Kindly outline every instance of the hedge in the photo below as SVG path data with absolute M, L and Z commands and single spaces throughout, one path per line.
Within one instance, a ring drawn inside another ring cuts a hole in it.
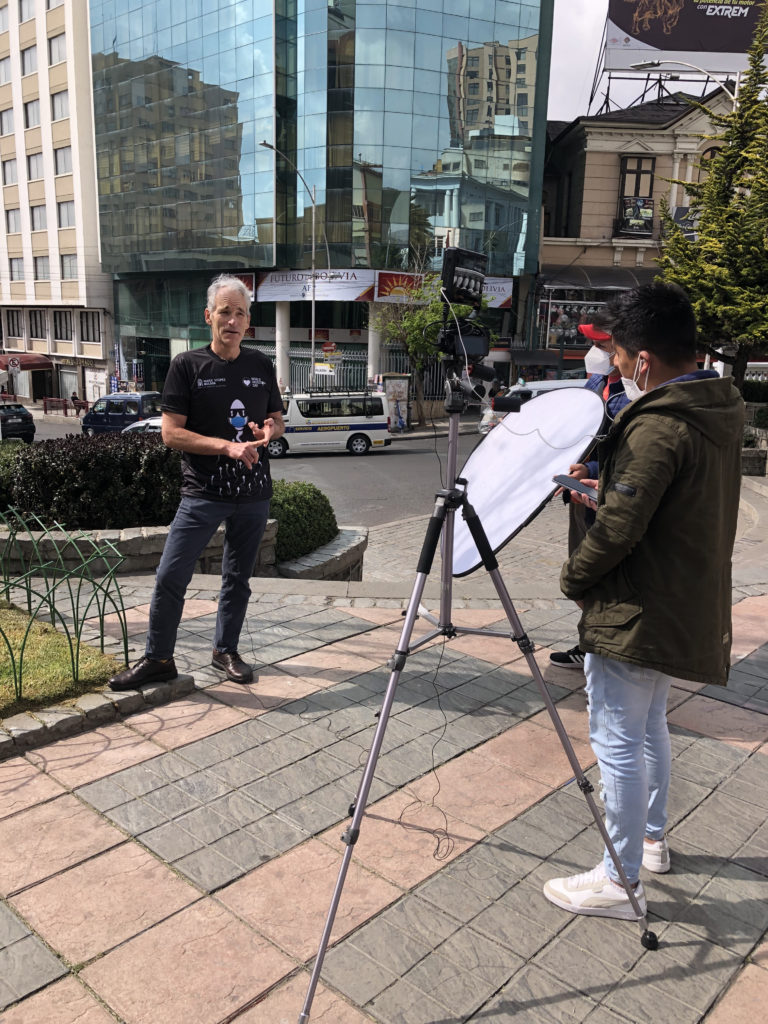
M 119 529 L 147 525 L 167 525 L 174 516 L 180 497 L 180 453 L 166 447 L 158 435 L 104 434 L 93 437 L 71 435 L 29 446 L 18 455 L 13 465 L 10 501 L 23 515 L 36 514 L 47 526 L 57 522 L 69 529 Z
M 339 532 L 333 509 L 326 495 L 313 484 L 302 482 L 290 483 L 276 479 L 273 483 L 273 494 L 269 515 L 278 521 L 276 556 L 278 562 L 290 560 L 300 557 L 331 541 Z
M 73 435 L 28 446 L 13 442 L 0 443 L 0 512 L 13 505 L 24 515 L 35 514 L 46 526 L 58 523 L 71 530 L 122 529 L 139 526 L 167 525 L 172 519 L 180 502 L 180 453 L 165 446 L 158 434 L 101 434 L 94 437 Z M 317 487 L 309 483 L 274 480 L 270 516 L 278 521 L 277 561 L 296 559 L 332 540 L 339 531 L 329 499 Z

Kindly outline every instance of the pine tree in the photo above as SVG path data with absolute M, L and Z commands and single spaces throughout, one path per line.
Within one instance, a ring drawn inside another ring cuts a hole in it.
M 681 285 L 688 293 L 695 307 L 701 340 L 713 348 L 734 352 L 733 376 L 740 388 L 748 360 L 768 350 L 768 102 L 766 95 L 768 76 L 764 63 L 768 35 L 768 0 L 765 0 L 748 54 L 749 60 L 735 110 L 720 115 L 702 106 L 711 120 L 717 153 L 706 163 L 707 176 L 698 183 L 683 183 L 691 199 L 691 215 L 696 227 L 696 238 L 686 238 L 681 227 L 672 220 L 667 209 L 663 212 L 665 237 L 659 263 L 663 278 Z

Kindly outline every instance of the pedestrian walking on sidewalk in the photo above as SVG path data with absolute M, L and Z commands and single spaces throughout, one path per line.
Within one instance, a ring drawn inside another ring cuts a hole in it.
M 585 653 L 590 740 L 599 764 L 607 830 L 644 915 L 646 902 L 639 876 L 641 864 L 654 873 L 669 871 L 670 857 L 666 833 L 671 754 L 666 712 L 669 689 L 677 679 L 724 686 L 728 677 L 731 642 L 731 557 L 735 535 L 741 477 L 740 460 L 744 405 L 731 380 L 697 368 L 695 318 L 687 295 L 673 284 L 654 283 L 623 294 L 609 306 L 615 357 L 630 403 L 619 413 L 598 449 L 600 470 L 596 520 L 561 571 L 561 590 L 581 607 L 580 646 Z M 589 873 L 547 881 L 543 892 L 550 901 L 573 913 L 632 919 L 635 914 L 607 849 L 601 862 Z
M 222 274 L 210 284 L 204 316 L 211 329 L 211 343 L 206 348 L 183 352 L 172 361 L 162 395 L 162 438 L 167 445 L 182 452 L 182 497 L 158 567 L 151 604 L 145 655 L 137 664 L 117 674 L 108 682 L 112 690 L 126 690 L 174 678 L 177 674 L 173 656 L 186 590 L 198 559 L 221 523 L 225 524 L 222 581 L 211 663 L 236 683 L 252 682 L 253 670 L 238 654 L 239 639 L 251 591 L 249 583 L 266 523 L 272 488 L 266 444 L 283 433 L 282 400 L 271 361 L 261 353 L 240 347 L 250 320 L 250 294 L 240 279 Z

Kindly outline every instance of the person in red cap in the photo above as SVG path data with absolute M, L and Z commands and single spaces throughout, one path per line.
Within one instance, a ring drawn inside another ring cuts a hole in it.
M 591 324 L 578 324 L 577 331 L 593 343 L 585 356 L 584 362 L 588 377 L 585 387 L 601 395 L 605 401 L 607 418 L 611 421 L 628 402 L 618 369 L 613 366 L 613 343 L 610 331 L 610 321 L 606 314 L 598 312 Z M 569 505 L 569 524 L 568 543 L 569 557 L 576 550 L 595 519 L 595 514 L 591 508 L 570 499 L 570 493 L 565 491 Z M 578 644 L 568 650 L 553 652 L 550 656 L 551 663 L 562 668 L 583 669 L 585 656 Z M 598 474 L 597 460 L 591 462 L 572 464 L 569 469 L 569 474 L 577 479 L 596 479 Z

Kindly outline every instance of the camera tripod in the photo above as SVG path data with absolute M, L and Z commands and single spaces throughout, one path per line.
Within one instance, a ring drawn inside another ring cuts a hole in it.
M 437 637 L 453 638 L 460 635 L 478 635 L 508 638 L 518 645 L 534 678 L 580 789 L 584 796 L 615 866 L 641 929 L 641 944 L 650 951 L 658 948 L 658 937 L 648 929 L 647 922 L 625 873 L 593 797 L 593 786 L 584 775 L 534 655 L 535 645 L 526 635 L 499 571 L 497 559 L 489 543 L 479 517 L 469 502 L 464 481 L 456 477 L 458 446 L 459 417 L 465 402 L 460 383 L 454 374 L 446 383 L 446 408 L 449 418 L 447 487 L 436 492 L 434 509 L 428 524 L 416 571 L 416 577 L 397 648 L 390 662 L 391 672 L 371 747 L 355 799 L 349 810 L 352 819 L 340 839 L 346 846 L 298 1024 L 305 1024 L 310 1018 L 310 1012 L 354 847 L 357 841 L 400 676 L 410 655 Z M 485 568 L 492 580 L 512 631 L 454 626 L 451 616 L 454 517 L 460 509 Z M 419 606 L 442 537 L 441 593 L 439 619 L 424 613 Z M 435 627 L 413 644 L 411 638 L 416 620 L 420 615 Z M 520 400 L 507 407 L 511 411 L 519 411 Z

